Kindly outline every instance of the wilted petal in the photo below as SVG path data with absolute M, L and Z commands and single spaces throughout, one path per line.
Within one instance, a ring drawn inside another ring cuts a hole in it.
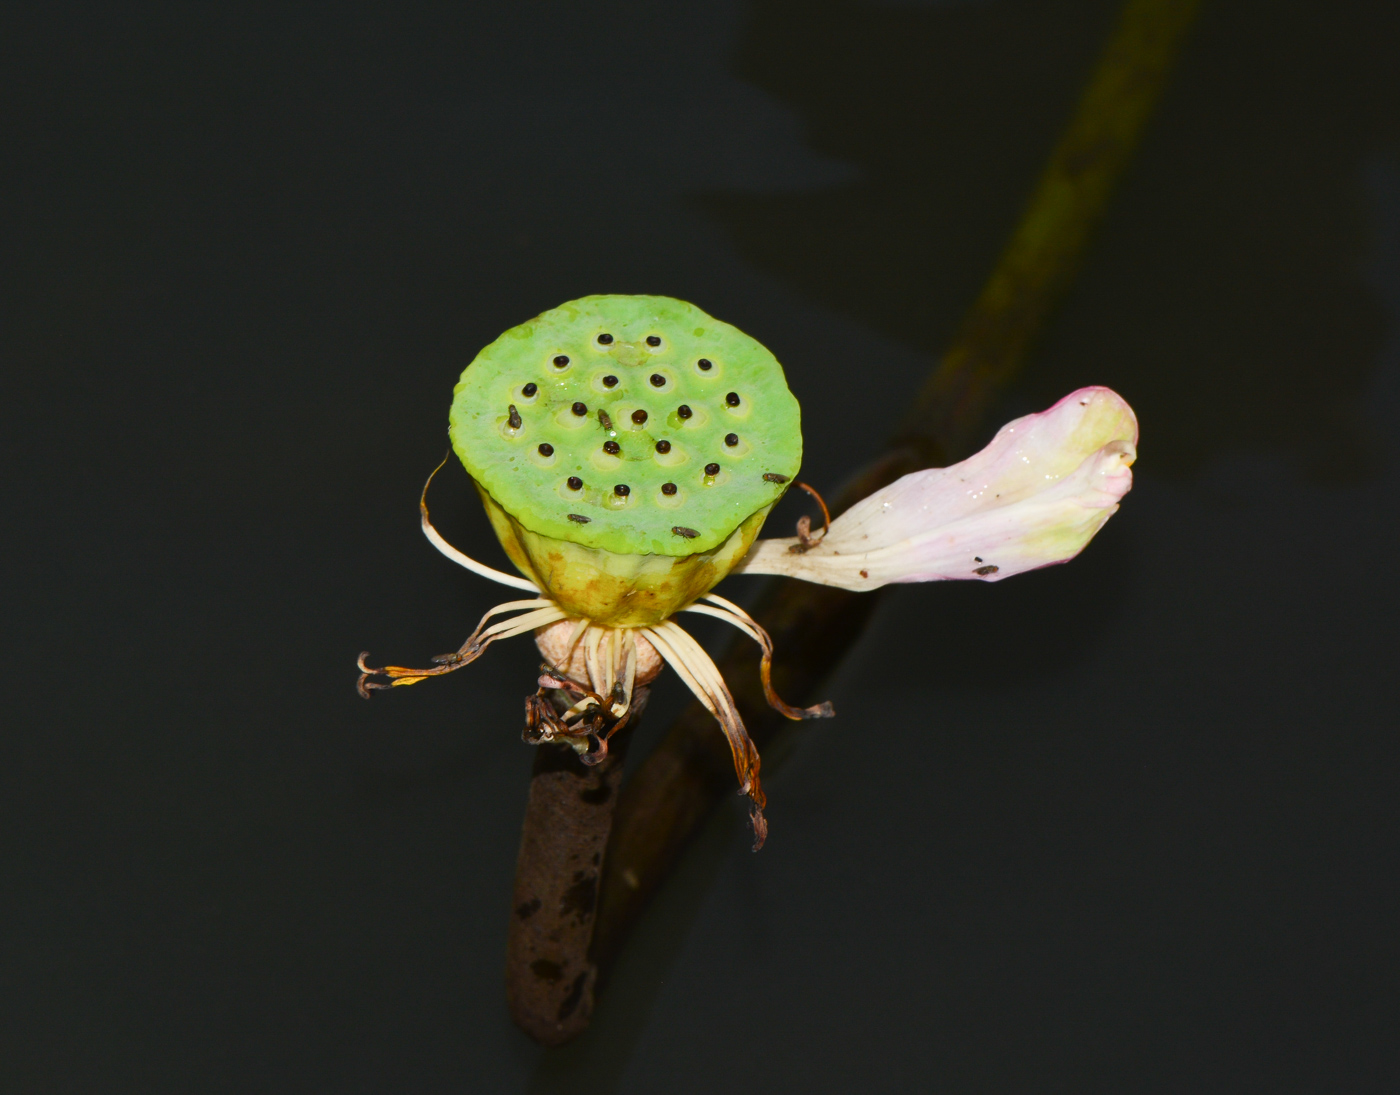
M 1117 509 L 1119 500 L 1130 489 L 1138 435 L 1136 418 L 1127 403 L 1107 387 L 1088 387 L 1072 393 L 1043 413 L 1025 416 L 1004 426 L 985 449 L 955 466 L 912 473 L 861 501 L 833 521 L 826 537 L 806 552 L 793 552 L 797 539 L 760 540 L 735 572 L 780 574 L 855 590 L 870 590 L 889 583 L 974 578 L 990 581 L 1073 558 Z

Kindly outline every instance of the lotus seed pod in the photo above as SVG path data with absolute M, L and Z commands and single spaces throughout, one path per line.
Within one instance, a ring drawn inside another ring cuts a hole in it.
M 645 626 L 657 623 L 711 589 L 745 555 L 773 504 L 783 495 L 801 462 L 800 413 L 777 359 L 757 341 L 690 304 L 667 297 L 604 295 L 573 300 L 503 334 L 466 368 L 455 390 L 450 417 L 452 444 L 483 498 L 489 518 L 512 562 L 571 614 L 610 626 Z

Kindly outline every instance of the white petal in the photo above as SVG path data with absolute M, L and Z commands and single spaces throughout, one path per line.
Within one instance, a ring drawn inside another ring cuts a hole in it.
M 1067 561 L 1080 551 L 1117 508 L 1119 500 L 1130 489 L 1138 435 L 1136 418 L 1128 404 L 1108 388 L 1088 387 L 1070 394 L 1047 411 L 1018 419 L 1003 427 L 985 449 L 955 466 L 912 473 L 859 502 L 833 521 L 827 537 L 803 554 L 791 551 L 797 539 L 760 540 L 735 572 L 780 574 L 855 590 L 870 590 L 889 583 L 971 578 L 994 581 L 1034 568 Z

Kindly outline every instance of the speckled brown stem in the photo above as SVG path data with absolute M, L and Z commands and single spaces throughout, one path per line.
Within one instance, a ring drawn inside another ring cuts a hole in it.
M 633 696 L 633 715 L 628 728 L 610 740 L 607 758 L 592 766 L 584 765 L 572 747 L 558 743 L 540 744 L 537 749 L 523 827 L 507 941 L 507 999 L 512 1017 L 520 1027 L 543 1045 L 563 1044 L 586 1027 L 592 1014 L 597 968 L 588 957 L 598 897 L 600 873 L 615 809 L 627 745 L 648 699 L 648 690 L 640 687 Z

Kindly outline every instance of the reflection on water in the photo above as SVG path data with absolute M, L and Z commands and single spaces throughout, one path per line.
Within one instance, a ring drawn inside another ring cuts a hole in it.
M 1395 139 L 1400 118 L 1400 67 L 1386 61 L 1400 30 L 1400 6 L 1329 8 L 1325 29 L 1306 10 L 1263 3 L 1208 4 L 1138 158 L 1113 206 L 1061 323 L 1093 329 L 1093 354 L 1061 352 L 1053 328 L 1023 386 L 1028 405 L 1041 407 L 1083 382 L 1107 383 L 1128 395 L 1147 423 L 1144 449 L 1154 470 L 1190 474 L 1220 452 L 1246 446 L 1288 451 L 1312 472 L 1342 479 L 1365 473 L 1356 406 L 1383 340 L 1384 312 L 1366 290 L 1362 249 L 1367 220 L 1359 168 L 1380 141 Z M 859 180 L 828 190 L 781 195 L 708 194 L 702 204 L 727 226 L 743 256 L 811 297 L 929 353 L 938 352 L 993 264 L 1118 7 L 1098 0 L 971 5 L 945 9 L 874 8 L 851 0 L 759 0 L 735 61 L 738 72 L 800 113 L 815 151 L 859 166 Z

